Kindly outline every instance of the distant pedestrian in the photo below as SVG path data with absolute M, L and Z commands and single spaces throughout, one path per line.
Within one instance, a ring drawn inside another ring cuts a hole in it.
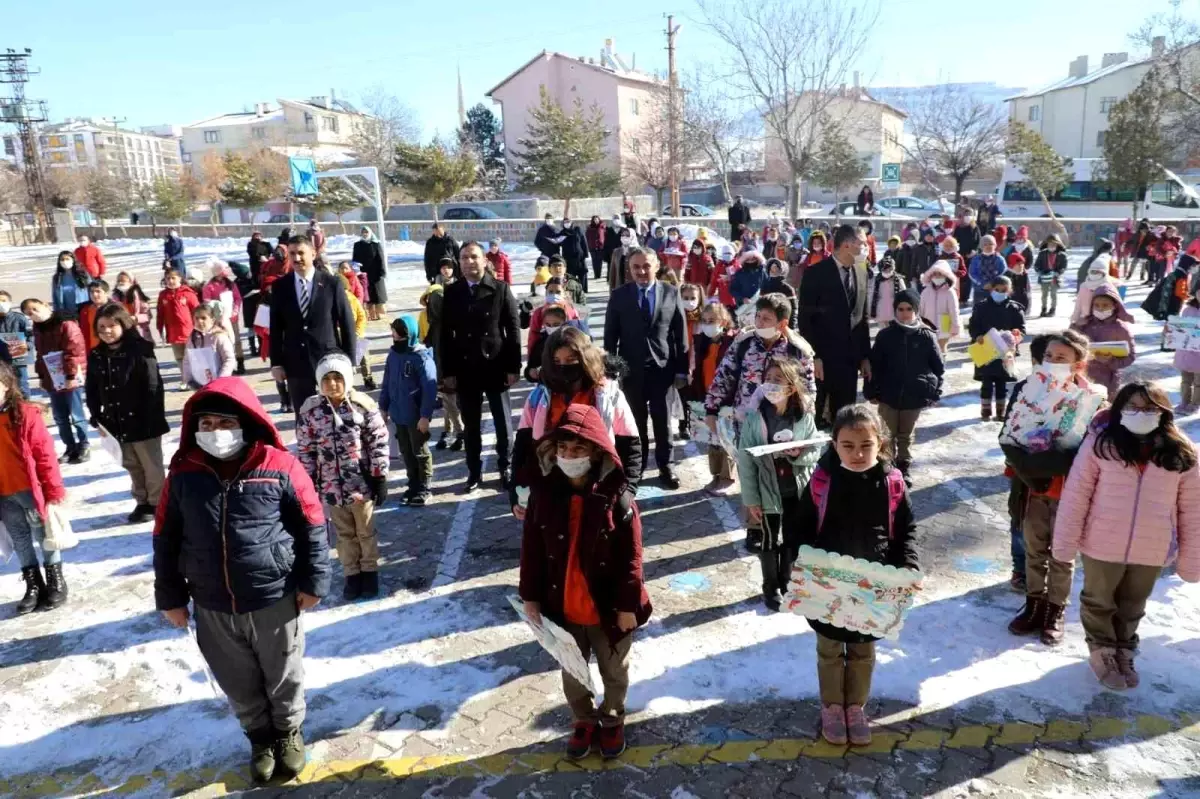
M 170 263 L 170 268 L 177 269 L 181 271 L 186 271 L 184 255 L 184 242 L 174 227 L 168 229 L 164 242 L 164 259 Z
M 353 247 L 351 260 L 358 263 L 367 278 L 367 300 L 366 309 L 370 320 L 378 320 L 383 318 L 388 300 L 387 287 L 387 266 L 382 245 L 371 230 L 364 226 L 360 231 L 360 237 Z M 457 260 L 457 249 L 452 238 L 447 243 L 453 255 Z

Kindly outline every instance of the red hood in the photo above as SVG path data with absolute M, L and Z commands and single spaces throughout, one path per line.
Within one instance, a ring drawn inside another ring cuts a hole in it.
M 232 376 L 216 379 L 200 389 L 187 401 L 182 412 L 179 451 L 176 458 L 184 457 L 196 448 L 194 427 L 192 420 L 196 405 L 215 395 L 224 397 L 238 406 L 260 429 L 247 436 L 247 440 L 258 441 L 282 450 L 287 449 L 268 413 L 249 384 L 240 377 Z
M 607 427 L 598 409 L 591 405 L 579 404 L 571 404 L 564 413 L 561 422 L 546 438 L 552 438 L 559 432 L 567 433 L 588 441 L 602 450 L 608 462 L 601 471 L 601 479 L 613 471 L 622 469 L 622 465 Z M 548 458 L 541 463 L 543 474 L 549 474 L 554 468 L 554 461 Z

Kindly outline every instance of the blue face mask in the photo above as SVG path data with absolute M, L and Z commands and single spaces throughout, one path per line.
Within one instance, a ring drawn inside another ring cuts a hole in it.
M 1009 295 L 1006 292 L 992 291 L 991 296 L 994 301 L 998 303 L 1002 303 L 1006 301 Z

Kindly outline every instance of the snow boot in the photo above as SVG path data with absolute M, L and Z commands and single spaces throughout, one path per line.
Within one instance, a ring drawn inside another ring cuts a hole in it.
M 1060 644 L 1065 636 L 1065 606 L 1046 602 L 1041 633 L 1041 640 L 1044 645 L 1053 646 Z
M 1045 613 L 1045 600 L 1041 597 L 1027 596 L 1026 603 L 1021 613 L 1010 622 L 1008 629 L 1010 633 L 1021 636 L 1030 635 L 1043 630 L 1043 620 Z
M 1137 687 L 1140 683 L 1140 678 L 1134 666 L 1134 651 L 1130 649 L 1116 649 L 1115 658 L 1116 665 L 1125 682 L 1126 687 L 1132 689 Z
M 1089 664 L 1094 674 L 1103 686 L 1112 690 L 1124 690 L 1127 686 L 1125 677 L 1121 673 L 1116 658 L 1115 649 L 1102 647 L 1091 651 L 1089 658 Z
M 242 376 L 246 374 L 246 370 L 244 364 L 244 359 L 240 358 L 236 360 L 236 367 L 234 373 L 235 375 Z
M 990 421 L 992 417 L 992 401 L 989 399 L 981 400 L 981 418 L 985 421 Z
M 65 604 L 68 598 L 68 588 L 62 570 L 62 562 L 45 566 L 46 593 L 39 599 L 39 609 L 51 610 Z
M 250 770 L 252 778 L 255 784 L 264 784 L 270 781 L 274 774 L 276 766 L 276 760 L 274 744 L 275 734 L 273 728 L 268 727 L 258 730 L 246 732 L 251 744 L 251 753 Z
M 997 398 L 995 406 L 995 417 L 996 421 L 1003 421 L 1006 413 L 1006 399 L 1002 398 Z
M 824 707 L 821 712 L 821 735 L 829 743 L 836 746 L 844 746 L 848 742 L 845 710 L 841 704 L 832 704 Z
M 360 574 L 349 575 L 345 577 L 343 592 L 343 600 L 350 602 L 357 600 L 362 594 L 362 575 Z
M 275 749 L 276 769 L 276 774 L 286 779 L 291 779 L 302 771 L 306 762 L 306 754 L 304 742 L 300 728 L 287 731 L 276 731 Z
M 361 586 L 361 597 L 365 599 L 372 599 L 377 597 L 379 592 L 378 572 L 371 571 L 360 572 Z
M 16 615 L 23 615 L 31 612 L 37 608 L 41 597 L 46 593 L 46 585 L 39 566 L 35 565 L 31 567 L 22 568 L 21 573 L 26 585 L 26 591 L 23 597 L 16 605 Z
M 853 746 L 868 746 L 872 740 L 869 722 L 861 705 L 850 705 L 845 708 L 845 713 L 849 742 Z

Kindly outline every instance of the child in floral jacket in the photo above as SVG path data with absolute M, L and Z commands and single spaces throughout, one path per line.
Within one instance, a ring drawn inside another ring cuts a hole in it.
M 389 454 L 389 441 L 385 423 L 377 405 L 370 397 L 349 387 L 354 367 L 347 355 L 337 352 L 324 356 L 317 365 L 316 378 L 321 393 L 308 399 L 299 410 L 297 440 L 299 459 L 312 479 L 322 502 L 329 507 L 329 516 L 337 534 L 337 550 L 345 577 L 343 596 L 347 601 L 378 595 L 378 548 L 373 520 L 374 509 L 385 501 Z

